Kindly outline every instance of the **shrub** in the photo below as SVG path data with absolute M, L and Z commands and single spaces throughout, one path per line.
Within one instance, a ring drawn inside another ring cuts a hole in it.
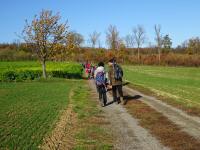
M 7 70 L 7 71 L 2 72 L 1 76 L 1 80 L 4 81 L 14 81 L 16 79 L 17 75 L 17 73 L 16 72 L 11 70 Z
M 32 65 L 33 66 L 28 68 L 28 65 L 26 64 L 21 63 L 21 62 L 18 64 L 13 63 L 9 62 L 6 70 L 4 65 L 0 70 L 2 71 L 0 74 L 0 81 L 17 81 L 32 80 L 37 79 L 42 77 L 42 68 L 38 66 Z M 83 70 L 81 65 L 74 63 L 49 63 L 47 66 L 47 76 L 51 78 L 51 77 L 62 78 L 79 78 L 79 80 L 82 76 L 82 74 Z M 21 66 L 19 65 L 20 63 L 22 64 Z M 4 64 L 3 62 L 2 64 Z

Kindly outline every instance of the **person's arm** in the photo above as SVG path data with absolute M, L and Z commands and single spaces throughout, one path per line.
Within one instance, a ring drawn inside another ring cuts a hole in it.
M 122 72 L 122 77 L 124 75 L 123 70 L 121 66 L 119 66 Z
M 108 73 L 109 82 L 110 86 L 112 84 L 111 75 L 111 69 L 110 67 Z
M 96 79 L 97 72 L 97 68 L 94 72 L 94 78 Z

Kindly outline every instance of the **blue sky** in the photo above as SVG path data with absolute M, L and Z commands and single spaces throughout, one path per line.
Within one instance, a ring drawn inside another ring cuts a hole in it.
M 78 32 L 84 35 L 87 44 L 88 35 L 95 30 L 101 33 L 101 37 L 102 45 L 105 45 L 105 34 L 106 30 L 110 24 L 116 25 L 120 32 L 120 36 L 123 37 L 129 33 L 131 33 L 133 27 L 139 24 L 145 28 L 148 39 L 148 43 L 150 42 L 154 45 L 154 25 L 159 23 L 162 27 L 161 31 L 163 35 L 168 34 L 172 38 L 173 46 L 176 46 L 185 40 L 192 37 L 200 36 L 200 0 L 1 0 L 0 11 L 1 9 L 0 18 L 0 43 L 5 42 L 12 42 L 18 38 L 14 33 L 20 33 L 24 27 L 25 19 L 31 20 L 35 14 L 37 14 L 43 9 L 49 9 L 56 13 L 56 12 L 60 12 L 63 21 L 67 20 L 69 21 L 70 29 Z

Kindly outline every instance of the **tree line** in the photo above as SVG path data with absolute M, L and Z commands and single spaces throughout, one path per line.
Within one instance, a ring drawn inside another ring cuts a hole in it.
M 41 62 L 43 69 L 43 76 L 46 77 L 46 63 L 44 63 L 48 60 L 62 61 L 69 60 L 73 60 L 82 61 L 86 60 L 96 61 L 92 60 L 98 56 L 96 60 L 103 59 L 113 56 L 120 58 L 120 62 L 145 64 L 146 60 L 153 59 L 152 64 L 162 64 L 164 59 L 173 54 L 173 57 L 176 57 L 174 55 L 183 57 L 184 54 L 186 59 L 194 59 L 193 56 L 198 57 L 200 53 L 200 38 L 198 37 L 192 38 L 184 42 L 180 45 L 175 48 L 172 48 L 172 40 L 168 34 L 163 35 L 161 31 L 161 25 L 154 25 L 155 39 L 156 45 L 149 45 L 144 47 L 144 44 L 147 43 L 147 36 L 144 28 L 141 24 L 133 28 L 132 33 L 130 33 L 124 37 L 120 37 L 120 34 L 116 26 L 112 25 L 109 26 L 106 31 L 106 43 L 109 48 L 103 48 L 101 45 L 101 33 L 96 31 L 89 34 L 89 39 L 85 40 L 83 35 L 77 32 L 71 30 L 68 22 L 61 23 L 61 17 L 59 13 L 54 14 L 51 10 L 42 10 L 39 14 L 35 16 L 31 22 L 25 21 L 25 25 L 20 38 L 23 39 L 23 43 L 17 42 L 10 44 L 0 44 L 0 60 L 8 59 L 11 54 L 15 52 L 12 59 L 20 53 L 22 58 L 23 54 L 27 59 L 37 59 Z M 82 45 L 87 41 L 91 45 L 87 47 Z

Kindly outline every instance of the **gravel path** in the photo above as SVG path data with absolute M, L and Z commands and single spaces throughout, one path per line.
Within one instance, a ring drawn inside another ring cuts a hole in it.
M 125 108 L 112 102 L 112 97 L 108 94 L 107 93 L 108 98 L 108 102 L 113 103 L 109 105 L 101 108 L 105 113 L 107 117 L 110 121 L 112 127 L 111 130 L 116 137 L 116 141 L 114 147 L 114 149 L 123 150 L 168 150 L 170 149 L 164 146 L 154 137 L 145 129 L 140 126 L 139 125 L 137 119 L 133 118 L 126 110 Z M 91 81 L 88 81 L 90 86 L 93 90 L 93 92 L 96 92 L 96 88 L 92 79 Z
M 159 100 L 158 100 L 154 97 L 148 96 L 142 93 L 127 87 L 124 87 L 123 90 L 127 92 L 126 93 L 132 96 L 137 95 L 141 96 L 140 100 L 147 104 L 153 108 L 157 111 L 161 113 L 174 123 L 180 127 L 181 127 L 181 129 L 190 135 L 200 140 L 200 118 L 198 117 L 191 116 L 182 111 Z

